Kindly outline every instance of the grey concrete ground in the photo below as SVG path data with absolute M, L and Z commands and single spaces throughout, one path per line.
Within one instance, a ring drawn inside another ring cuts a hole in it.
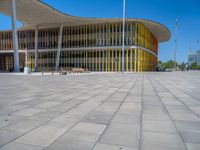
M 200 72 L 178 72 L 174 73 L 151 73 L 123 74 L 117 73 L 84 75 L 78 76 L 28 76 L 0 74 L 0 150 L 103 150 L 200 150 Z

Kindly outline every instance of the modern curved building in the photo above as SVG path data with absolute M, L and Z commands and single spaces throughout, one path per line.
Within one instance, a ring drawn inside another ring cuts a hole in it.
M 64 14 L 45 4 L 37 0 L 17 0 L 16 10 L 17 8 L 17 19 L 21 21 L 23 25 L 18 31 L 18 38 L 20 67 L 23 68 L 25 63 L 25 50 L 28 50 L 29 59 L 28 57 L 29 66 L 32 71 L 51 70 L 52 68 L 65 67 L 79 67 L 86 68 L 91 71 L 122 71 L 122 19 L 117 18 L 115 19 L 80 18 Z M 156 69 L 158 58 L 158 43 L 168 41 L 170 38 L 170 31 L 163 25 L 149 20 L 137 19 L 126 19 L 125 32 L 125 71 L 129 72 L 138 71 L 153 71 Z M 0 70 L 7 70 L 13 67 L 13 52 L 12 31 L 0 31 Z M 6 15 L 11 16 L 11 1 L 5 0 L 0 0 L 0 12 L 2 12 Z

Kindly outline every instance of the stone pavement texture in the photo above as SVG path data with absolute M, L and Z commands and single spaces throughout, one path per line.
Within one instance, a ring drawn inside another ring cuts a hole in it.
M 136 73 L 130 74 L 110 73 L 62 76 L 28 76 L 0 74 L 0 150 L 100 150 L 200 150 L 200 72 L 181 72 L 159 73 Z

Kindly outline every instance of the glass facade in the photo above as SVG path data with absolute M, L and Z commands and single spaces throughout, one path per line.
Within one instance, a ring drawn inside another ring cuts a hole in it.
M 91 71 L 121 71 L 122 45 L 122 23 L 118 22 L 114 23 L 82 25 L 78 26 L 66 27 L 63 28 L 61 47 L 60 63 L 59 67 L 81 67 L 86 68 Z M 154 35 L 140 22 L 132 21 L 127 21 L 125 31 L 125 70 L 129 72 L 136 71 L 152 71 L 156 69 L 157 61 L 158 42 Z M 58 46 L 59 28 L 48 28 L 44 29 L 39 29 L 38 34 L 38 63 L 39 71 L 44 70 L 50 70 L 55 67 Z M 20 53 L 20 67 L 24 67 L 24 50 L 27 49 L 29 54 L 29 66 L 33 72 L 34 70 L 34 62 L 35 56 L 34 52 L 35 44 L 35 30 L 25 30 L 23 31 L 18 31 L 18 41 Z M 12 32 L 0 32 L 0 69 L 8 69 L 13 67 L 12 36 Z M 135 45 L 137 47 L 130 48 Z

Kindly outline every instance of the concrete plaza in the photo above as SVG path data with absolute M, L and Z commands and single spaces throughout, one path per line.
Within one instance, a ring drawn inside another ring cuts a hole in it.
M 135 73 L 131 74 L 109 73 L 90 74 L 84 75 L 50 76 L 30 76 L 6 74 L 0 74 L 0 150 L 103 150 L 200 150 L 200 72 L 180 72 L 158 73 Z

